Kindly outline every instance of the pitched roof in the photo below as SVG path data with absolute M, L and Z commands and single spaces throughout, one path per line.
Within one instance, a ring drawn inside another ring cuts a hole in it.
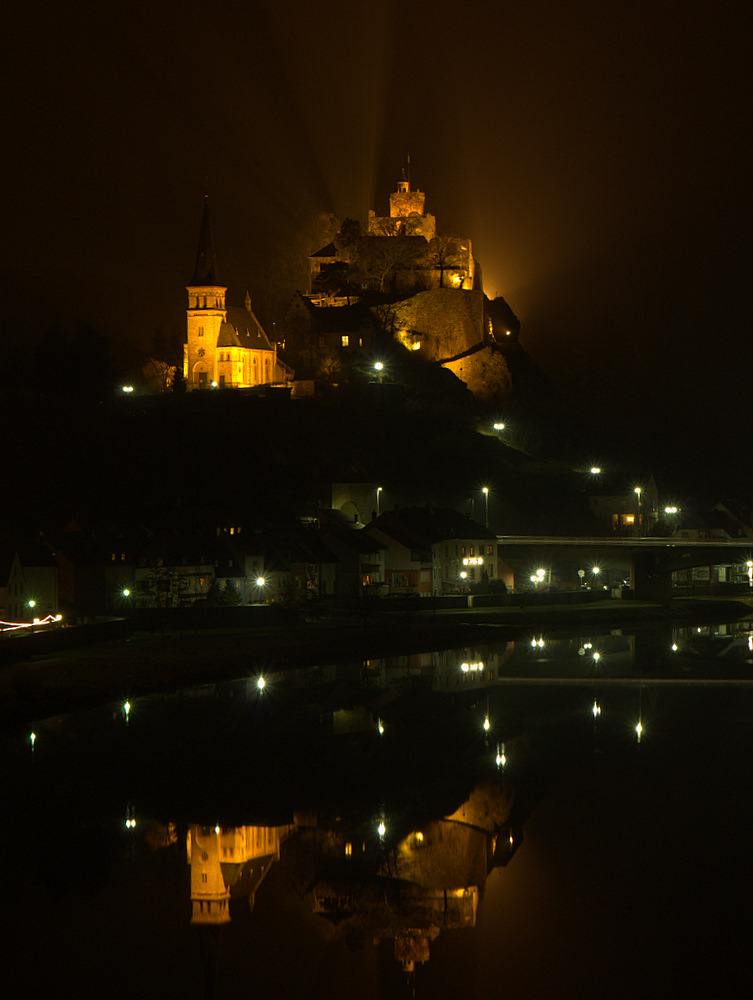
M 272 351 L 273 347 L 258 320 L 252 312 L 244 308 L 236 307 L 230 307 L 226 310 L 227 318 L 221 325 L 217 343 L 217 347 L 240 347 L 258 350 L 265 350 Z

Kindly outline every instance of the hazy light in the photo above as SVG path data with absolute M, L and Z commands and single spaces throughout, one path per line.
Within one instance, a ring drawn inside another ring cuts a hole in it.
M 482 487 L 482 492 L 486 495 L 488 495 L 489 491 L 488 487 Z
M 257 683 L 257 687 L 259 691 L 263 691 L 266 685 L 266 682 L 264 676 L 259 676 Z
M 483 727 L 486 732 L 488 732 L 490 728 L 490 721 L 488 715 L 487 715 L 484 720 Z
M 678 651 L 678 645 L 675 643 L 673 643 L 671 648 L 674 652 Z
M 386 831 L 385 823 L 381 820 L 378 826 L 377 831 L 380 837 L 383 838 Z
M 592 572 L 594 575 L 598 575 L 601 571 L 599 566 L 595 566 L 592 568 Z
M 505 424 L 502 422 L 497 422 L 499 423 L 494 423 L 493 428 L 498 431 L 506 429 L 505 428 Z
M 123 709 L 126 716 L 127 717 L 129 716 L 131 707 L 129 702 L 127 700 L 124 704 Z
M 122 592 L 123 596 L 125 597 L 129 597 L 131 592 L 129 588 L 124 588 Z
M 384 365 L 381 361 L 377 361 L 374 365 L 374 369 L 379 372 L 383 370 L 384 369 Z
M 593 660 L 597 663 L 600 659 L 600 654 L 598 651 L 594 651 L 592 655 L 593 655 Z
M 216 825 L 215 828 L 215 834 L 218 835 L 220 834 L 220 829 L 219 825 Z
M 36 733 L 32 731 L 30 734 L 30 742 L 33 749 L 36 739 Z
M 636 726 L 635 729 L 637 740 L 640 743 L 643 730 L 642 723 L 639 721 Z
M 264 577 L 263 576 L 259 576 L 258 578 L 257 576 L 255 583 L 257 587 L 264 587 L 266 582 Z
M 384 731 L 384 726 L 382 720 L 379 718 L 377 721 L 377 729 L 380 735 L 383 735 L 385 730 Z
M 601 708 L 598 704 L 596 700 L 594 700 L 592 708 L 592 713 L 595 718 L 601 715 Z
M 28 604 L 29 608 L 34 608 L 36 605 L 36 600 L 32 599 L 28 601 Z
M 132 393 L 134 390 L 132 385 L 124 385 L 121 390 L 125 393 Z
M 678 508 L 675 506 L 669 506 L 664 509 L 666 514 L 674 514 L 678 513 Z
M 599 467 L 593 466 L 595 467 L 591 467 L 590 472 L 593 475 L 597 475 L 601 473 L 601 468 Z

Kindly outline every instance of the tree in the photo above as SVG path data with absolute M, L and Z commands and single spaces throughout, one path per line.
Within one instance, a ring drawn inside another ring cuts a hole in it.
M 226 579 L 222 592 L 221 602 L 228 606 L 238 606 L 241 602 L 241 597 L 234 582 L 229 579 Z
M 362 239 L 357 258 L 356 266 L 362 277 L 378 291 L 385 291 L 385 284 L 390 277 L 394 281 L 398 272 L 411 272 L 426 253 L 427 245 L 423 237 L 414 237 L 396 236 L 392 237 L 369 236 Z
M 186 383 L 182 368 L 179 366 L 175 368 L 173 376 L 171 388 L 174 393 L 185 393 L 187 389 Z

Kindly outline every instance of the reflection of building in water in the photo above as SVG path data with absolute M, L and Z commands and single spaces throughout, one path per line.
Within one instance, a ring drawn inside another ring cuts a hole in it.
M 281 842 L 289 828 L 250 826 L 225 828 L 190 825 L 187 838 L 187 855 L 191 870 L 192 924 L 222 924 L 231 921 L 229 906 L 231 896 L 247 897 L 253 909 L 255 892 L 274 861 L 279 859 Z
M 483 783 L 452 815 L 428 822 L 399 841 L 393 849 L 370 856 L 366 843 L 344 831 L 320 830 L 316 839 L 319 856 L 319 877 L 313 879 L 314 910 L 338 926 L 338 933 L 351 942 L 394 939 L 394 954 L 406 971 L 413 972 L 415 964 L 429 959 L 429 943 L 442 931 L 475 926 L 478 902 L 490 870 L 509 861 L 520 839 L 511 833 L 510 818 L 514 795 L 508 784 Z

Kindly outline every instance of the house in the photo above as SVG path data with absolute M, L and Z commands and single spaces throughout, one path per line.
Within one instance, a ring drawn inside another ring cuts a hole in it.
M 409 593 L 425 596 L 467 592 L 470 587 L 511 577 L 511 571 L 500 557 L 496 537 L 490 530 L 452 509 L 427 506 L 388 511 L 376 518 L 362 530 L 383 545 L 383 571 L 386 588 L 390 594 Z
M 0 622 L 9 623 L 30 620 L 30 613 L 23 571 L 18 554 L 14 549 L 7 548 L 0 550 Z
M 621 477 L 603 477 L 594 473 L 594 480 L 587 486 L 586 491 L 590 508 L 597 520 L 612 531 L 625 534 L 648 535 L 657 523 L 659 514 L 658 492 L 654 476 L 650 475 L 647 480 L 628 483 Z

